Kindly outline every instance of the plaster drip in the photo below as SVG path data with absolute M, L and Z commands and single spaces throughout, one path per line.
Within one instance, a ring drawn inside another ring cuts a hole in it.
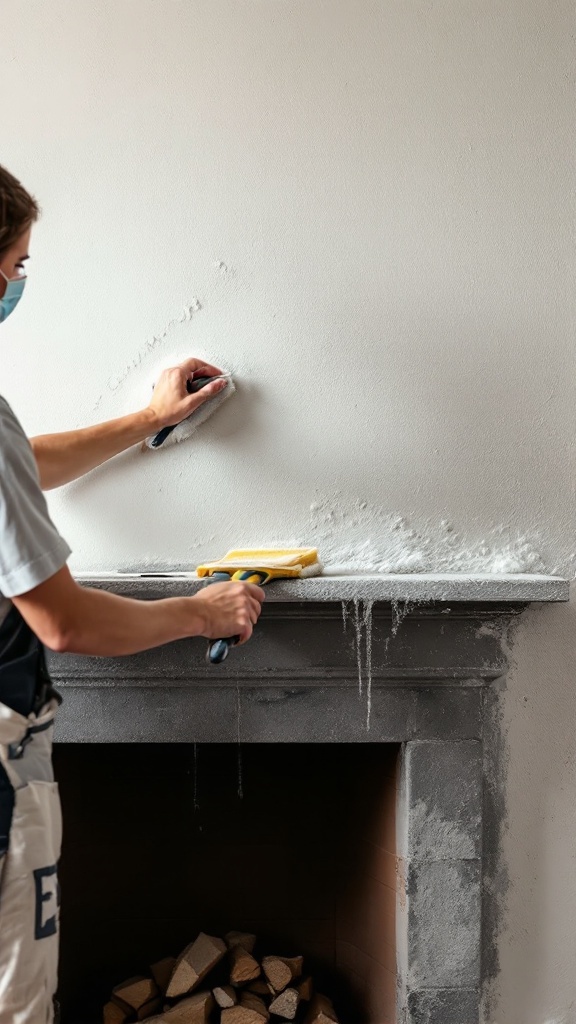
M 341 601 L 343 632 L 347 634 L 349 622 L 353 625 L 352 642 L 352 650 L 357 664 L 358 680 L 358 696 L 361 701 L 364 695 L 364 678 L 366 682 L 365 692 L 366 698 L 366 730 L 370 731 L 372 705 L 373 661 L 373 609 L 374 601 L 369 599 L 362 601 L 357 597 L 350 602 Z M 416 602 L 410 601 L 393 601 L 391 605 L 392 621 L 389 635 L 384 639 L 383 646 L 384 657 L 386 661 L 391 639 L 397 636 L 403 622 L 415 606 Z
M 360 613 L 360 600 L 356 597 L 353 602 L 354 616 L 354 647 L 356 656 L 358 675 L 358 681 L 359 699 L 361 699 L 363 694 L 362 648 L 362 627 L 363 625 Z
M 414 602 L 406 601 L 407 602 L 392 601 L 392 616 L 391 637 L 396 637 L 403 621 L 407 617 L 414 607 Z
M 238 786 L 237 791 L 239 800 L 243 800 L 243 767 L 242 760 L 241 737 L 241 711 L 240 688 L 238 682 L 236 687 L 237 709 L 237 780 Z
M 350 613 L 347 601 L 342 601 L 342 618 L 344 634 L 346 635 L 348 630 L 348 625 L 350 617 Z
M 196 741 L 193 745 L 193 803 L 194 813 L 198 812 L 200 808 L 198 800 L 198 761 L 197 744 Z
M 363 622 L 365 633 L 366 673 L 366 691 L 367 699 L 366 730 L 370 731 L 370 723 L 372 704 L 372 648 L 373 626 L 373 601 L 365 601 L 364 605 Z
M 357 598 L 350 602 L 342 602 L 342 617 L 344 634 L 347 633 L 348 623 L 352 622 L 353 628 L 352 647 L 356 661 L 358 676 L 358 699 L 362 700 L 364 693 L 364 671 L 366 676 L 366 727 L 368 732 L 370 725 L 372 698 L 372 669 L 373 601 L 362 601 Z

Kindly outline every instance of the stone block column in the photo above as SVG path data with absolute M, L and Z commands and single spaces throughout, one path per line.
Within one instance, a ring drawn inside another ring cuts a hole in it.
M 398 853 L 400 861 L 397 919 L 397 944 L 399 967 L 399 994 L 398 1017 L 400 1024 L 478 1024 L 481 972 L 481 914 L 482 744 L 478 739 L 451 742 L 415 741 L 404 744 L 402 751 L 398 804 Z

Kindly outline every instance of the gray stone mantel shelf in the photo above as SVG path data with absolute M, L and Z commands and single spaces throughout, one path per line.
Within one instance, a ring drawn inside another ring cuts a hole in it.
M 526 574 L 427 574 L 325 575 L 309 579 L 278 581 L 267 587 L 266 602 L 308 602 L 317 603 L 359 600 L 365 602 L 413 602 L 417 604 L 435 602 L 458 603 L 462 602 L 499 603 L 564 602 L 569 600 L 569 580 L 560 577 Z M 155 574 L 101 573 L 97 574 L 77 573 L 77 580 L 86 585 L 111 590 L 119 594 L 149 598 L 191 595 L 207 584 L 193 573 Z

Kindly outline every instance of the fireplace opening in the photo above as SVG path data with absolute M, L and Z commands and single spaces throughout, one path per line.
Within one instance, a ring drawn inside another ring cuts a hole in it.
M 102 1008 L 114 986 L 166 956 L 177 954 L 202 931 L 219 936 L 233 929 L 256 933 L 262 949 L 283 956 L 302 955 L 318 989 L 332 998 L 342 1024 L 394 1024 L 396 996 L 395 912 L 397 885 L 395 822 L 398 744 L 56 744 L 54 758 L 64 812 L 64 843 L 60 869 L 62 895 L 60 993 L 63 1024 L 91 1024 L 102 1019 Z

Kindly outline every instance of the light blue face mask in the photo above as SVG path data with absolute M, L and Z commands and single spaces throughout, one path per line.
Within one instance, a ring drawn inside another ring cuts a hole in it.
M 4 321 L 13 311 L 20 300 L 24 291 L 26 281 L 26 277 L 22 277 L 14 279 L 8 278 L 0 269 L 0 274 L 6 280 L 7 284 L 4 294 L 0 300 L 0 323 Z

